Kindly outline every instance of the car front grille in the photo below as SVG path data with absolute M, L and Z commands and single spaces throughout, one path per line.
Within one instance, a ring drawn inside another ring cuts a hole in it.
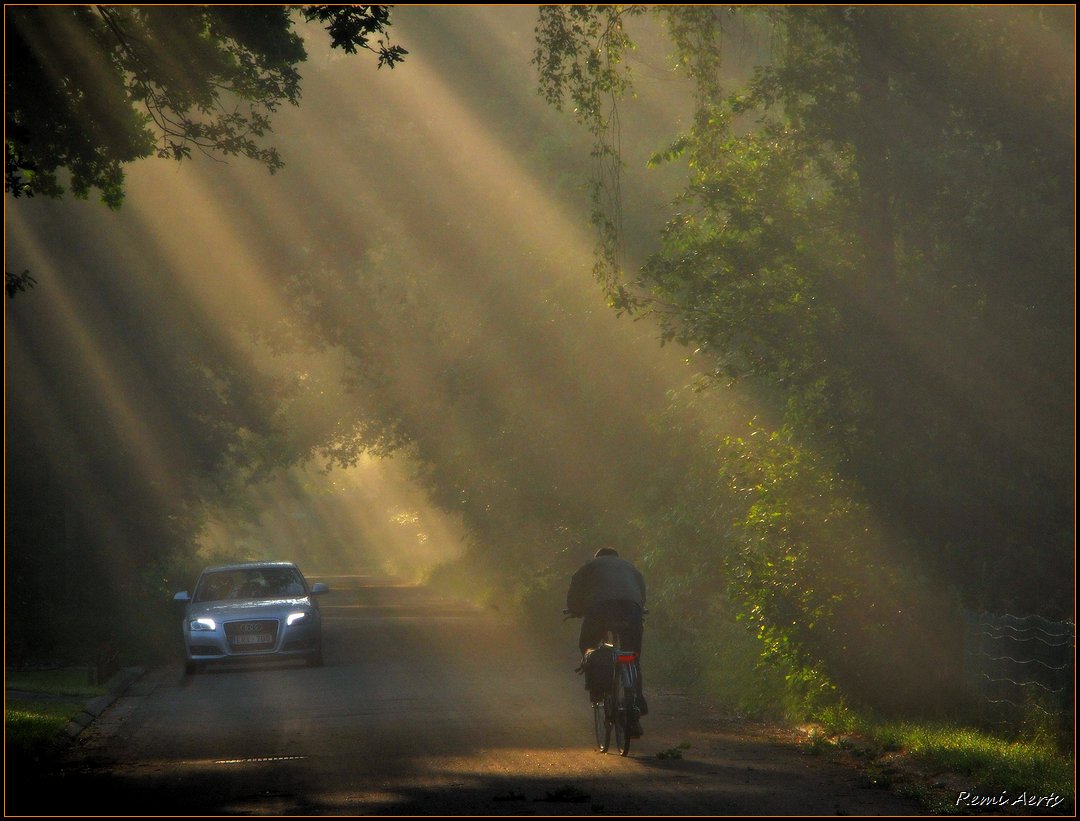
M 249 652 L 261 652 L 272 649 L 276 646 L 278 627 L 278 620 L 257 620 L 229 622 L 223 626 L 232 651 L 240 653 Z

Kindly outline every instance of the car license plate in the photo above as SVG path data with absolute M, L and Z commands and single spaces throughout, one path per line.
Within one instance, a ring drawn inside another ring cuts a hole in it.
M 232 639 L 232 644 L 241 644 L 245 645 L 271 643 L 273 639 L 272 635 L 268 633 L 250 633 L 235 635 Z

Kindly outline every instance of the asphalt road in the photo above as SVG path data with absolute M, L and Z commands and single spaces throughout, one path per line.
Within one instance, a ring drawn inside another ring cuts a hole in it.
M 151 670 L 77 738 L 59 772 L 7 784 L 8 814 L 87 816 L 294 815 L 895 815 L 920 813 L 916 803 L 868 786 L 857 772 L 801 752 L 705 710 L 679 693 L 650 689 L 645 733 L 626 758 L 593 749 L 591 713 L 580 677 L 574 674 L 576 626 L 553 619 L 552 632 L 565 637 L 565 652 L 523 642 L 511 625 L 498 617 L 418 588 L 363 576 L 313 577 L 333 586 L 324 602 L 326 666 L 314 669 L 291 663 L 209 668 L 201 674 L 184 677 L 180 663 Z M 681 759 L 656 755 L 678 749 Z

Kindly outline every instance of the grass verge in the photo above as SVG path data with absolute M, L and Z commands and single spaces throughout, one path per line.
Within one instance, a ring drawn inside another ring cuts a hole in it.
M 1072 801 L 1074 793 L 1074 759 L 1060 753 L 1047 743 L 1034 741 L 1010 741 L 968 728 L 906 724 L 886 724 L 876 728 L 874 738 L 886 748 L 902 750 L 918 762 L 926 766 L 971 777 L 974 782 L 1011 794 L 1056 794 Z
M 5 682 L 7 690 L 23 691 L 58 696 L 71 696 L 79 699 L 92 698 L 105 693 L 105 687 L 98 685 L 88 684 L 87 667 L 67 667 L 41 670 L 6 671 Z
M 58 738 L 71 719 L 82 710 L 82 702 L 61 700 L 36 701 L 32 700 L 19 700 L 7 702 L 5 713 L 6 745 L 7 755 L 28 759 L 39 760 L 50 754 Z
M 10 671 L 5 672 L 5 682 L 8 693 L 5 706 L 5 730 L 7 755 L 17 755 L 25 760 L 39 760 L 50 753 L 54 744 L 71 719 L 81 711 L 85 701 L 104 693 L 105 687 L 88 684 L 86 667 L 73 667 L 44 670 Z M 11 697 L 11 691 L 19 691 L 20 697 Z
M 824 744 L 861 758 L 872 783 L 897 788 L 920 799 L 933 813 L 964 814 L 991 811 L 1007 814 L 1046 811 L 1070 815 L 1075 805 L 1075 757 L 1060 750 L 1054 742 L 1040 738 L 1012 739 L 969 727 L 933 723 L 877 721 L 842 711 L 824 717 L 821 729 L 811 735 L 811 743 L 820 750 Z M 1041 798 L 1045 803 L 1035 804 Z

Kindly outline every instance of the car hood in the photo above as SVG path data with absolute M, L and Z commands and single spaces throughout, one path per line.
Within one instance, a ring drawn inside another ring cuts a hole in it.
M 223 601 L 194 604 L 188 610 L 188 617 L 209 617 L 221 621 L 234 619 L 265 618 L 281 618 L 285 613 L 297 610 L 316 610 L 310 598 L 302 596 L 298 597 L 269 600 L 255 600 Z

